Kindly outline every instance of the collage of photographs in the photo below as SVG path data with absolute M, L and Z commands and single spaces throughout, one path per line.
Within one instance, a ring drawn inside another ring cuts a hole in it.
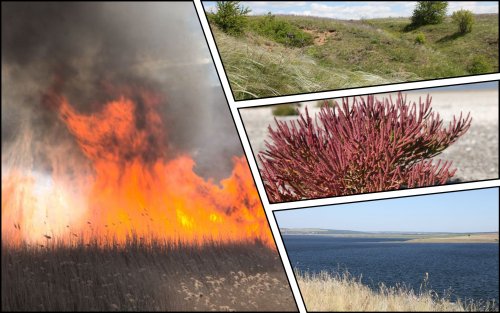
M 1 99 L 2 157 L 2 198 L 1 311 L 259 311 L 263 312 L 378 311 L 499 312 L 499 281 L 499 1 L 210 1 L 144 2 L 2 2 L 2 94 Z

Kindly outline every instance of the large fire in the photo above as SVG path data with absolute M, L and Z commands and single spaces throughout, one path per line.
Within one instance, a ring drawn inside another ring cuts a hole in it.
M 92 114 L 79 113 L 64 96 L 52 91 L 46 95 L 44 103 L 49 103 L 77 142 L 79 148 L 91 165 L 92 170 L 71 173 L 71 181 L 57 170 L 61 164 L 55 164 L 50 175 L 10 168 L 2 176 L 2 235 L 4 243 L 14 244 L 22 242 L 43 243 L 48 240 L 71 242 L 83 238 L 124 242 L 129 236 L 201 243 L 211 240 L 227 242 L 259 239 L 272 246 L 272 239 L 267 221 L 244 156 L 234 159 L 234 167 L 231 176 L 217 183 L 200 177 L 194 171 L 195 162 L 188 154 L 168 158 L 168 150 L 164 143 L 167 135 L 158 111 L 162 99 L 154 93 L 143 88 L 123 88 L 115 99 L 106 103 L 101 110 Z M 57 158 L 59 163 L 75 162 L 68 156 L 65 160 L 64 155 Z

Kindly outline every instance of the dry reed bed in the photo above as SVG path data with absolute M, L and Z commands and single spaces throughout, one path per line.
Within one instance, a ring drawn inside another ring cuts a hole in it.
M 422 289 L 417 292 L 404 286 L 387 287 L 381 283 L 377 292 L 362 283 L 360 279 L 355 278 L 346 273 L 336 275 L 325 272 L 314 274 L 296 271 L 297 280 L 308 311 L 436 311 L 440 312 L 447 311 L 498 311 L 498 305 L 493 304 L 453 302 L 447 297 L 438 297 L 435 292 L 425 287 L 426 282 L 424 278 Z
M 123 245 L 108 246 L 103 248 L 93 244 L 68 247 L 55 244 L 43 247 L 26 246 L 11 249 L 2 244 L 2 310 L 9 311 L 27 310 L 64 311 L 96 310 L 100 311 L 129 310 L 138 311 L 203 310 L 232 311 L 237 310 L 292 311 L 297 309 L 277 253 L 259 242 L 224 244 L 214 242 L 200 246 L 168 242 L 150 242 L 146 244 L 134 240 Z

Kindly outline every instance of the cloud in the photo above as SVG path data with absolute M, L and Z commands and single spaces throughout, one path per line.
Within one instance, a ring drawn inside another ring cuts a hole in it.
M 311 15 L 315 16 L 335 18 L 344 19 L 350 19 L 371 18 L 393 16 L 398 16 L 399 13 L 394 11 L 391 6 L 372 4 L 350 6 L 346 5 L 342 6 L 338 5 L 332 6 L 324 4 L 316 3 L 311 3 Z
M 449 2 L 448 13 L 450 14 L 458 10 L 463 9 L 472 11 L 472 12 L 477 14 L 492 13 L 498 13 L 498 3 L 496 2 L 488 3 L 478 2 L 474 2 L 471 1 L 467 2 Z
M 255 2 L 241 2 L 241 6 L 242 5 L 251 9 L 250 15 L 260 15 L 265 14 L 269 12 L 276 14 L 290 14 L 289 10 L 292 8 L 301 7 L 308 5 L 309 4 L 305 1 L 257 1 Z

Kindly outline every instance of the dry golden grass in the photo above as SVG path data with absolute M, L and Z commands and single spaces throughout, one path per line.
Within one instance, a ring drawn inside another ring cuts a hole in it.
M 326 272 L 322 272 L 317 274 L 295 272 L 303 298 L 308 311 L 441 311 L 461 311 L 498 310 L 498 307 L 480 307 L 474 303 L 465 304 L 461 302 L 452 302 L 446 298 L 439 298 L 433 291 L 427 290 L 424 286 L 423 290 L 416 292 L 403 286 L 389 287 L 381 284 L 378 291 L 374 291 L 347 273 L 340 275 L 333 275 Z
M 259 242 L 224 244 L 214 242 L 200 246 L 171 242 L 153 242 L 146 244 L 132 241 L 124 245 L 114 246 L 81 245 L 69 247 L 54 245 L 41 247 L 26 246 L 15 248 L 2 246 L 2 311 L 187 311 L 293 311 L 297 309 L 278 254 Z

